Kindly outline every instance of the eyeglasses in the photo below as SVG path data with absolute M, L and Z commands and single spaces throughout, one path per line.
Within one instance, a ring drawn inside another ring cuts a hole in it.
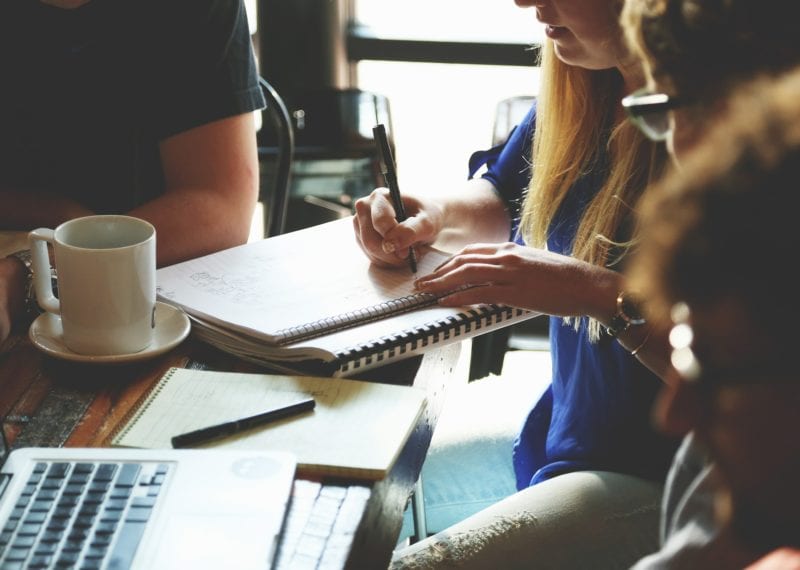
M 666 140 L 672 128 L 669 115 L 669 111 L 684 105 L 685 101 L 677 97 L 661 93 L 653 93 L 645 89 L 641 89 L 623 98 L 621 103 L 632 123 L 638 127 L 649 139 L 657 142 Z
M 672 310 L 672 318 L 674 325 L 669 334 L 669 342 L 672 350 L 670 359 L 673 367 L 684 381 L 696 387 L 703 396 L 710 397 L 719 389 L 744 388 L 760 389 L 769 385 L 780 385 L 800 387 L 800 378 L 797 372 L 791 370 L 785 364 L 785 359 L 778 357 L 757 362 L 737 363 L 732 366 L 721 367 L 702 364 L 693 347 L 695 337 L 693 327 L 689 324 L 690 308 L 684 303 L 677 303 Z
M 672 319 L 674 324 L 669 334 L 669 342 L 672 350 L 670 360 L 673 367 L 684 380 L 691 383 L 696 383 L 701 376 L 702 369 L 692 347 L 694 336 L 693 329 L 689 323 L 690 311 L 686 303 L 678 303 L 672 309 Z

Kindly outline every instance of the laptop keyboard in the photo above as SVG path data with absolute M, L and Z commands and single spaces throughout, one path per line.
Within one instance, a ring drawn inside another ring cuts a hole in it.
M 25 569 L 55 569 L 70 568 L 92 570 L 107 566 L 122 570 L 130 566 L 170 466 L 166 463 L 146 462 L 37 462 L 8 520 L 0 532 L 0 570 Z
M 355 533 L 370 495 L 369 487 L 322 485 L 316 482 L 297 479 L 294 484 L 290 508 L 287 515 L 275 567 L 279 570 L 340 569 L 344 567 Z

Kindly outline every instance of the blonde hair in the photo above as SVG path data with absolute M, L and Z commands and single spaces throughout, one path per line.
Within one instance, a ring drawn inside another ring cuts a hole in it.
M 551 40 L 543 45 L 541 62 L 542 86 L 538 97 L 536 125 L 532 154 L 533 175 L 523 204 L 520 229 L 527 244 L 545 248 L 551 224 L 568 191 L 581 176 L 596 172 L 604 178 L 603 185 L 587 206 L 580 219 L 571 252 L 573 257 L 600 266 L 609 267 L 617 265 L 630 245 L 632 227 L 625 225 L 631 222 L 636 203 L 649 180 L 653 178 L 663 163 L 663 152 L 626 121 L 619 122 L 619 100 L 623 94 L 622 76 L 617 69 L 589 70 L 565 64 L 557 58 Z M 590 339 L 597 341 L 600 335 L 600 323 L 591 318 L 588 323 Z M 579 328 L 581 319 L 567 317 L 566 321 Z

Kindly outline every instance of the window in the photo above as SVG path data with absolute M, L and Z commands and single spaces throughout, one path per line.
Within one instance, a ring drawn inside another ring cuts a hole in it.
M 401 188 L 413 188 L 417 191 L 433 192 L 463 183 L 467 175 L 467 159 L 472 151 L 490 147 L 496 106 L 503 99 L 521 95 L 535 95 L 538 91 L 538 69 L 534 67 L 535 55 L 528 47 L 540 43 L 543 31 L 532 10 L 522 10 L 511 1 L 488 3 L 484 0 L 408 0 L 392 3 L 381 0 L 353 0 L 358 33 L 379 39 L 377 43 L 352 51 L 365 58 L 355 63 L 357 86 L 364 90 L 382 94 L 389 97 Z M 521 61 L 528 65 L 487 65 L 443 63 L 424 63 L 427 52 L 429 61 L 443 61 L 442 53 L 455 60 L 473 60 L 476 53 L 489 52 L 501 43 L 509 49 L 497 53 L 498 63 L 502 63 L 505 53 L 514 53 L 515 63 Z M 388 44 L 398 39 L 420 40 L 417 45 L 399 47 L 413 49 L 413 62 L 379 60 L 382 52 L 390 55 L 387 59 L 395 60 L 404 57 L 401 50 L 380 47 L 381 40 Z M 460 42 L 455 46 L 436 46 L 441 42 Z
M 405 0 L 401 2 L 387 2 L 383 0 L 353 0 L 356 18 L 359 23 L 373 29 L 380 35 L 432 40 L 455 40 L 491 43 L 503 43 L 508 42 L 526 44 L 538 42 L 541 38 L 541 27 L 535 19 L 534 10 L 522 10 L 510 0 L 491 2 L 484 0 Z

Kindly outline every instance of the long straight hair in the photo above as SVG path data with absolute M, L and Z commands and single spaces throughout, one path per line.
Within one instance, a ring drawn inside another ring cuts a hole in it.
M 532 151 L 533 174 L 522 209 L 521 232 L 527 244 L 539 247 L 546 247 L 550 226 L 567 193 L 580 177 L 598 169 L 605 178 L 603 185 L 587 206 L 580 219 L 571 252 L 573 257 L 599 266 L 612 267 L 618 264 L 632 243 L 628 223 L 635 223 L 634 208 L 648 182 L 659 173 L 664 162 L 664 151 L 649 141 L 631 124 L 620 120 L 620 100 L 624 89 L 622 76 L 617 69 L 589 70 L 565 64 L 557 58 L 551 40 L 543 45 L 541 62 L 542 86 L 538 96 L 536 125 Z M 600 337 L 600 323 L 591 318 L 589 325 L 590 338 L 595 341 Z M 580 319 L 567 318 L 578 330 Z

